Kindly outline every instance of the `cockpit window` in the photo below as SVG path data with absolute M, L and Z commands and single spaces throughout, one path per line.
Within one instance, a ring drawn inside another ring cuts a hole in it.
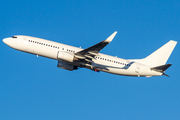
M 16 36 L 12 36 L 12 38 L 18 38 Z

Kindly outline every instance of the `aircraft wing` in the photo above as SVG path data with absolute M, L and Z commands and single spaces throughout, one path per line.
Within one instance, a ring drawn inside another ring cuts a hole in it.
M 105 46 L 111 42 L 117 33 L 117 31 L 116 31 L 111 35 L 107 38 L 107 39 L 92 46 L 86 49 L 80 51 L 76 53 L 75 54 L 76 57 L 79 58 L 83 59 L 84 57 L 84 59 L 87 58 L 85 57 L 92 58 L 99 53 L 99 51 L 105 47 Z

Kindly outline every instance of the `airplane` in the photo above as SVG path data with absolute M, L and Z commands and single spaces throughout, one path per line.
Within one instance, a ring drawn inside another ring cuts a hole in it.
M 92 70 L 96 72 L 100 72 L 101 71 L 113 74 L 126 76 L 143 77 L 161 76 L 164 75 L 168 77 L 169 77 L 166 73 L 165 75 L 165 70 L 171 66 L 173 64 L 166 64 L 167 61 L 177 43 L 176 41 L 172 40 L 171 40 L 154 52 L 148 56 L 142 59 L 124 59 L 104 54 L 100 53 L 101 50 L 107 45 L 111 42 L 117 33 L 117 31 L 116 31 L 111 35 L 107 38 L 107 39 L 92 46 L 88 48 L 84 49 L 68 45 L 39 38 L 35 37 L 21 35 L 17 35 L 3 39 L 3 42 L 12 48 L 21 51 L 39 56 L 41 56 L 53 59 L 58 61 L 57 66 L 58 67 L 67 70 L 71 71 L 76 70 L 79 68 L 86 68 Z

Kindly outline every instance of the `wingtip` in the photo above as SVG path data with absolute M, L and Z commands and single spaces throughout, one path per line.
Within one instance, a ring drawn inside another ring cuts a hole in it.
M 116 32 L 112 33 L 116 35 L 117 33 L 117 31 L 114 31 Z
M 113 39 L 117 33 L 117 31 L 116 31 L 108 37 L 105 41 L 105 42 L 109 42 L 110 43 Z
M 178 42 L 174 40 L 173 40 L 169 40 L 176 43 Z

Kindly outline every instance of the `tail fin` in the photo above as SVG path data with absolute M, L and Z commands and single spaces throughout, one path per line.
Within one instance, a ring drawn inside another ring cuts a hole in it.
M 173 50 L 177 43 L 176 41 L 171 40 L 168 42 L 160 48 L 145 58 L 143 59 L 136 60 L 136 61 L 144 64 L 147 65 L 154 67 L 162 65 L 164 65 L 167 61 Z

